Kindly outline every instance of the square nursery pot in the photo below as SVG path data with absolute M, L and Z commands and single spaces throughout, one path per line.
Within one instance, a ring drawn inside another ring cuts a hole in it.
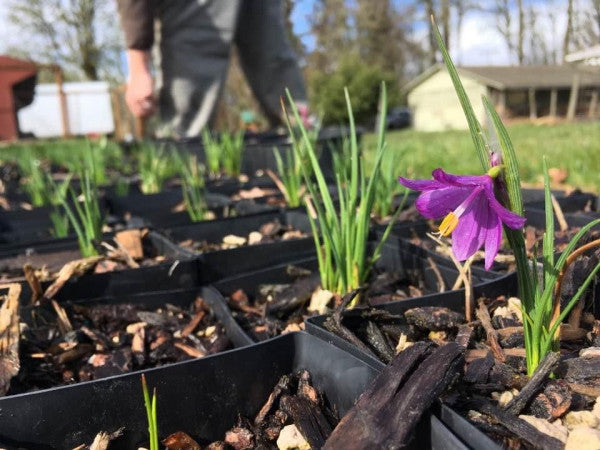
M 432 433 L 439 432 L 439 438 L 432 438 L 432 448 L 459 448 L 499 450 L 501 447 L 466 419 L 446 405 L 438 404 L 433 408 L 432 423 Z M 432 306 L 443 306 L 455 311 L 464 313 L 464 290 L 428 295 L 418 298 L 388 303 L 376 307 L 398 315 L 403 313 L 410 308 Z M 333 333 L 324 327 L 325 315 L 309 317 L 305 322 L 307 332 L 320 338 L 348 352 L 371 365 L 378 365 L 383 368 L 385 364 L 378 359 L 373 353 L 369 354 Z M 484 296 L 493 297 L 500 295 L 516 295 L 518 291 L 517 279 L 514 272 L 478 286 L 474 287 L 474 299 Z M 433 422 L 440 422 L 444 425 L 438 428 L 433 426 Z M 358 317 L 359 311 L 355 311 L 348 314 Z
M 457 312 L 464 314 L 464 289 L 431 294 L 416 298 L 391 302 L 376 306 L 376 308 L 385 310 L 395 315 L 399 315 L 412 308 L 419 307 L 438 306 L 445 307 Z M 336 335 L 323 326 L 327 315 L 316 315 L 305 320 L 306 331 L 319 337 L 337 346 L 372 364 L 384 364 L 372 353 L 367 353 L 344 339 Z M 478 284 L 473 287 L 474 292 L 473 299 L 484 297 L 496 297 L 501 295 L 512 296 L 517 295 L 518 285 L 516 274 L 512 273 Z M 360 309 L 348 311 L 348 317 L 359 317 Z
M 441 421 L 443 425 L 441 430 L 451 435 L 458 441 L 466 443 L 466 448 L 477 450 L 500 450 L 503 448 L 469 421 L 451 408 L 443 404 L 440 407 L 435 419 Z
M 182 289 L 200 286 L 199 264 L 195 255 L 180 248 L 160 233 L 151 230 L 142 241 L 145 254 L 149 256 L 162 255 L 166 258 L 165 262 L 133 269 L 127 269 L 95 274 L 88 273 L 68 281 L 54 297 L 59 301 L 101 297 L 109 295 L 122 295 L 131 293 L 158 290 Z M 0 252 L 0 270 L 7 272 L 20 271 L 25 263 L 31 263 L 34 267 L 45 265 L 52 273 L 60 270 L 64 264 L 82 257 L 76 239 L 65 238 L 40 243 L 36 245 L 24 247 L 15 246 L 9 251 Z M 21 281 L 23 289 L 22 296 L 26 298 L 31 295 L 30 287 L 25 281 Z M 46 288 L 51 283 L 43 283 L 42 288 Z M 110 238 L 111 234 L 104 237 Z
M 584 226 L 593 220 L 600 218 L 600 199 L 595 194 L 584 193 L 576 191 L 565 197 L 557 198 L 557 201 L 563 212 L 567 224 L 571 227 L 580 227 Z M 525 205 L 525 212 L 527 219 L 527 223 L 540 228 L 545 228 L 545 204 L 543 199 L 538 202 L 533 202 Z M 558 223 L 555 215 L 555 227 L 558 228 Z
M 420 220 L 399 222 L 393 226 L 388 238 L 388 242 L 410 251 L 415 251 L 425 258 L 430 257 L 436 261 L 441 260 L 448 261 L 453 267 L 454 265 L 449 257 L 443 255 L 432 249 L 428 248 L 424 245 L 415 245 L 410 240 L 416 237 L 432 241 L 427 238 L 426 234 L 432 231 L 428 221 L 420 219 Z M 483 261 L 476 262 L 471 266 L 474 273 L 486 273 L 487 278 L 493 278 L 505 276 L 507 272 L 507 267 L 501 263 L 495 262 L 491 269 L 487 272 L 483 267 Z M 385 228 L 381 226 L 377 226 L 376 231 L 378 237 L 382 235 Z
M 341 415 L 345 414 L 378 374 L 379 369 L 334 346 L 306 333 L 300 332 L 285 335 L 249 347 L 224 352 L 216 355 L 149 370 L 145 372 L 149 388 L 156 388 L 159 436 L 163 438 L 176 431 L 185 431 L 201 444 L 223 439 L 225 431 L 234 425 L 238 413 L 253 418 L 266 400 L 281 376 L 304 369 L 310 372 L 313 385 L 324 394 L 331 408 Z M 131 449 L 146 445 L 148 441 L 146 414 L 143 404 L 140 375 L 136 373 L 0 399 L 0 442 L 4 448 L 52 449 L 73 448 L 84 443 L 90 444 L 99 431 L 114 431 L 125 426 L 124 434 L 110 444 L 110 449 Z M 445 448 L 443 438 L 447 431 L 441 422 L 425 417 L 417 433 L 416 448 Z
M 164 291 L 104 297 L 90 300 L 65 301 L 61 303 L 72 324 L 74 330 L 61 337 L 57 333 L 58 325 L 57 314 L 51 305 L 46 303 L 39 306 L 23 305 L 20 309 L 20 322 L 27 326 L 21 345 L 21 366 L 17 375 L 12 378 L 8 396 L 25 397 L 34 392 L 60 387 L 80 385 L 86 377 L 96 380 L 143 371 L 174 364 L 178 361 L 192 359 L 201 351 L 208 355 L 218 353 L 230 348 L 248 345 L 245 335 L 240 334 L 237 327 L 230 327 L 229 314 L 223 314 L 225 308 L 204 295 L 206 288 Z M 161 350 L 148 346 L 161 336 L 174 335 L 192 323 L 196 315 L 195 304 L 198 298 L 202 298 L 208 307 L 195 326 L 204 329 L 218 324 L 214 340 L 202 341 L 204 347 L 196 345 L 201 337 L 196 336 L 175 341 L 169 338 Z M 129 326 L 141 322 L 148 322 L 150 335 L 142 336 L 146 341 L 144 358 L 141 363 L 132 350 L 132 335 L 136 331 L 129 331 Z M 48 365 L 48 359 L 24 358 L 31 350 L 38 353 L 47 353 L 67 361 L 56 366 Z M 65 369 L 73 372 L 71 383 L 63 382 L 61 377 Z M 98 352 L 101 358 L 97 364 L 86 365 L 85 361 Z M 56 350 L 65 343 L 77 344 L 73 350 Z M 172 342 L 178 342 L 191 348 L 176 348 Z M 108 340 L 119 337 L 114 346 L 107 344 Z M 97 349 L 98 343 L 102 343 L 108 349 Z M 181 311 L 183 315 L 175 316 L 174 311 Z
M 16 244 L 33 242 L 50 239 L 53 239 L 51 232 L 53 225 L 49 215 L 57 208 L 62 210 L 62 207 L 48 206 L 43 206 L 27 210 L 20 209 L 0 212 L 0 251 L 4 248 Z M 99 202 L 101 213 L 106 216 L 108 209 L 105 199 L 101 198 Z
M 446 286 L 452 286 L 458 276 L 458 272 L 451 262 L 442 258 L 435 260 L 424 257 L 418 248 L 405 249 L 389 243 L 383 247 L 381 256 L 374 267 L 376 272 L 392 271 L 400 278 L 413 279 L 415 274 L 420 274 L 426 289 L 436 293 L 439 289 L 440 277 Z M 253 298 L 257 293 L 260 284 L 279 284 L 288 283 L 293 280 L 287 272 L 290 265 L 313 271 L 318 271 L 317 258 L 313 255 L 303 259 L 296 258 L 275 266 L 264 268 L 223 279 L 213 284 L 207 295 L 214 296 L 222 299 L 222 304 L 227 305 L 225 297 L 240 289 Z M 511 283 L 515 280 L 514 275 L 504 278 L 500 278 L 495 274 L 478 270 L 473 270 L 473 287 L 486 286 L 476 292 L 488 292 L 489 279 L 497 279 L 499 284 Z M 228 308 L 231 315 L 231 320 L 240 328 L 240 332 L 246 332 L 249 342 L 254 342 L 259 339 L 243 327 L 235 318 L 240 314 Z M 450 291 L 444 295 L 460 297 L 462 291 Z M 412 302 L 418 303 L 423 299 L 427 299 L 436 295 L 431 295 L 412 299 Z M 308 319 L 306 323 L 310 323 L 313 319 Z M 401 303 L 411 300 L 402 300 Z
M 215 250 L 203 252 L 201 258 L 201 282 L 206 284 L 241 273 L 248 272 L 261 267 L 266 267 L 307 256 L 313 256 L 315 252 L 314 241 L 311 236 L 301 238 L 246 245 L 224 250 Z M 170 228 L 163 231 L 173 242 L 178 243 L 188 240 L 213 244 L 221 243 L 226 236 L 233 235 L 247 239 L 250 233 L 259 230 L 262 226 L 270 224 L 279 224 L 283 227 L 291 227 L 308 235 L 312 232 L 308 217 L 302 208 L 288 210 L 279 210 L 237 217 L 198 222 L 194 224 Z M 186 247 L 185 251 L 194 251 Z
M 525 188 L 521 188 L 522 196 L 522 200 L 526 207 L 531 203 L 540 202 L 544 203 L 545 193 L 545 189 Z M 550 191 L 557 199 L 565 196 L 566 192 L 563 190 L 554 190 L 554 189 Z
M 107 199 L 108 208 L 112 216 L 120 220 L 127 222 L 133 227 L 150 226 L 161 228 L 193 223 L 183 205 L 183 196 L 180 189 L 169 189 L 156 194 L 135 193 L 123 197 L 111 196 Z M 207 193 L 206 197 L 207 207 L 219 217 L 226 215 L 231 211 L 235 210 L 235 206 L 228 196 L 220 194 Z

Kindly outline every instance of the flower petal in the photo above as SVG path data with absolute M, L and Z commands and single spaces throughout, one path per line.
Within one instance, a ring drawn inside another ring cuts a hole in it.
M 486 226 L 485 251 L 485 269 L 488 270 L 490 269 L 498 252 L 499 251 L 502 239 L 502 222 L 500 218 L 493 209 L 488 210 L 488 218 Z
M 492 186 L 493 182 L 490 176 L 486 174 L 484 175 L 455 175 L 447 173 L 440 168 L 434 170 L 432 174 L 434 179 L 443 184 L 455 186 L 476 186 L 481 185 L 488 186 L 486 185 Z
M 420 214 L 429 219 L 435 219 L 443 217 L 458 207 L 469 195 L 472 191 L 472 188 L 460 187 L 443 187 L 445 188 L 423 192 L 416 200 L 415 205 Z
M 499 203 L 494 194 L 492 186 L 485 186 L 485 195 L 489 202 L 490 207 L 495 211 L 500 218 L 502 222 L 512 229 L 520 229 L 524 227 L 526 220 L 524 217 L 518 215 L 511 211 L 507 209 Z
M 402 185 L 410 189 L 418 191 L 425 191 L 444 188 L 446 186 L 439 182 L 435 180 L 410 180 L 403 177 L 399 177 L 398 180 Z
M 458 224 L 452 234 L 452 246 L 455 257 L 460 261 L 464 261 L 474 254 L 485 242 L 487 231 L 487 225 L 489 210 L 487 198 L 482 190 L 481 193 L 473 198 L 460 218 Z

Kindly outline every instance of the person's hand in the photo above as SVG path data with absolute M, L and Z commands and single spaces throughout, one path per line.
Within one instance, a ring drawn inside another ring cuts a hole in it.
M 154 95 L 154 83 L 148 66 L 147 55 L 138 53 L 139 51 L 129 50 L 129 68 L 130 74 L 127 86 L 125 97 L 126 102 L 130 110 L 135 117 L 146 118 L 154 114 L 157 108 L 156 99 Z

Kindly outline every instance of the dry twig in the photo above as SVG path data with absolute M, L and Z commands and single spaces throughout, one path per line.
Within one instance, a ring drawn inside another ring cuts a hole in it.
M 0 396 L 5 395 L 9 389 L 11 379 L 18 373 L 20 368 L 19 351 L 19 340 L 20 336 L 19 327 L 19 299 L 21 292 L 21 285 L 15 284 L 1 285 L 0 289 L 4 289 L 8 288 L 8 292 L 3 303 L 0 307 Z
M 502 362 L 506 361 L 506 356 L 502 348 L 498 342 L 498 334 L 492 325 L 491 320 L 488 309 L 483 300 L 484 299 L 478 299 L 478 307 L 476 311 L 476 315 L 485 331 L 492 351 L 496 359 Z

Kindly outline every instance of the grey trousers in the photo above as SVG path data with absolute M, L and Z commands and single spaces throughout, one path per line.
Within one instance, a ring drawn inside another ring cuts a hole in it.
M 273 123 L 278 123 L 281 113 L 280 98 L 287 86 L 297 101 L 307 101 L 305 85 L 294 53 L 286 37 L 281 0 L 167 0 L 158 3 L 156 43 L 154 56 L 157 64 L 160 113 L 160 134 L 178 137 L 190 137 L 199 135 L 213 115 L 226 77 L 232 43 L 237 46 L 243 71 L 267 118 Z

